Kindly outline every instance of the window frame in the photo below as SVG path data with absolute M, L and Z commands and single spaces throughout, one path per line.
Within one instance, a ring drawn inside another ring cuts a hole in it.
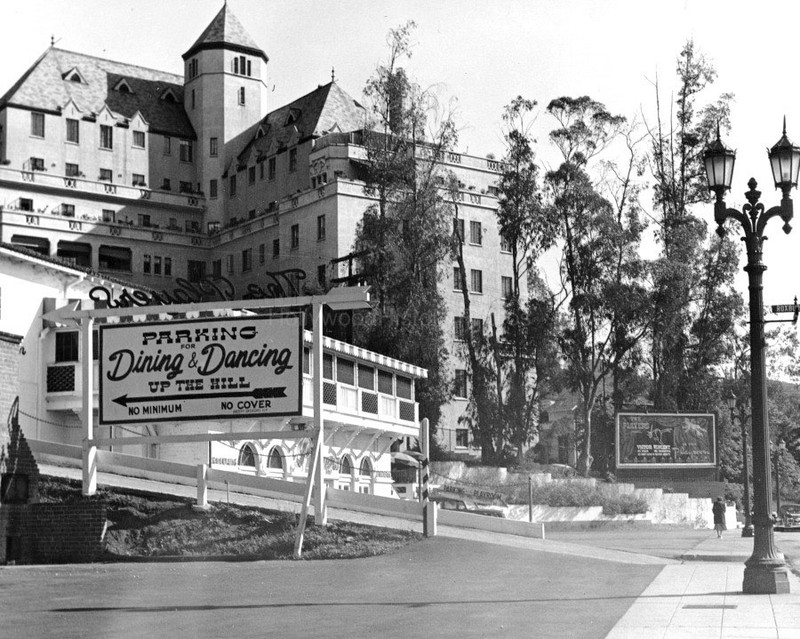
M 100 129 L 99 127 L 100 135 L 100 149 L 105 150 L 113 150 L 113 125 L 100 124 Z
M 46 138 L 45 118 L 45 114 L 40 112 L 32 111 L 31 114 L 30 136 L 42 139 Z
M 80 120 L 72 118 L 66 118 L 65 142 L 72 144 L 80 144 Z

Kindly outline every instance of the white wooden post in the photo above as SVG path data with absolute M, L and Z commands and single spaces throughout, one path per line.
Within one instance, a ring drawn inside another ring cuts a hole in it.
M 313 360 L 312 372 L 314 415 L 314 428 L 319 434 L 319 452 L 315 459 L 317 466 L 316 470 L 315 517 L 315 525 L 327 525 L 327 509 L 325 497 L 325 455 L 323 401 L 323 304 L 315 301 L 312 305 L 312 313 L 313 317 L 312 324 L 313 343 L 312 356 Z
M 82 458 L 82 494 L 87 496 L 94 495 L 97 489 L 97 448 L 94 442 L 94 410 L 93 393 L 94 389 L 93 368 L 93 333 L 94 319 L 90 316 L 80 319 L 82 354 L 81 360 L 82 366 L 82 415 L 84 432 Z
M 198 508 L 207 509 L 209 508 L 208 499 L 207 474 L 208 468 L 208 464 L 199 464 L 197 467 L 197 504 Z
M 293 555 L 294 559 L 300 559 L 302 552 L 302 548 L 308 512 L 312 498 L 313 486 L 318 465 L 317 459 L 321 454 L 321 437 L 322 433 L 317 433 L 317 438 L 309 464 L 309 471 L 307 480 L 306 491 L 300 513 L 295 536 L 295 542 Z

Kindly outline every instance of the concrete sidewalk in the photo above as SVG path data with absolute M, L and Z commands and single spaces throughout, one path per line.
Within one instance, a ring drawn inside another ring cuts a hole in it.
M 631 639 L 645 637 L 661 639 L 741 639 L 800 639 L 800 579 L 790 571 L 789 576 L 791 593 L 779 595 L 747 595 L 742 593 L 744 562 L 752 553 L 753 539 L 739 537 L 739 531 L 731 531 L 721 539 L 711 536 L 683 555 L 684 562 L 679 565 L 667 565 L 640 595 L 607 636 L 607 639 Z

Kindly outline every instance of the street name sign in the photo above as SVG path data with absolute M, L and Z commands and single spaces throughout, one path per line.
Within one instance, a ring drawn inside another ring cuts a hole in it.
M 297 313 L 270 317 L 259 316 L 99 325 L 99 424 L 199 421 L 203 420 L 298 415 L 302 412 L 303 315 Z

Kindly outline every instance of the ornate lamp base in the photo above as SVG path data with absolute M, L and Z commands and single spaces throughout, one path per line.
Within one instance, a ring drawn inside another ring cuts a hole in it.
M 752 562 L 752 558 L 746 562 L 743 583 L 743 593 L 748 594 L 788 594 L 790 589 L 787 566 L 782 562 L 776 564 L 769 560 Z

